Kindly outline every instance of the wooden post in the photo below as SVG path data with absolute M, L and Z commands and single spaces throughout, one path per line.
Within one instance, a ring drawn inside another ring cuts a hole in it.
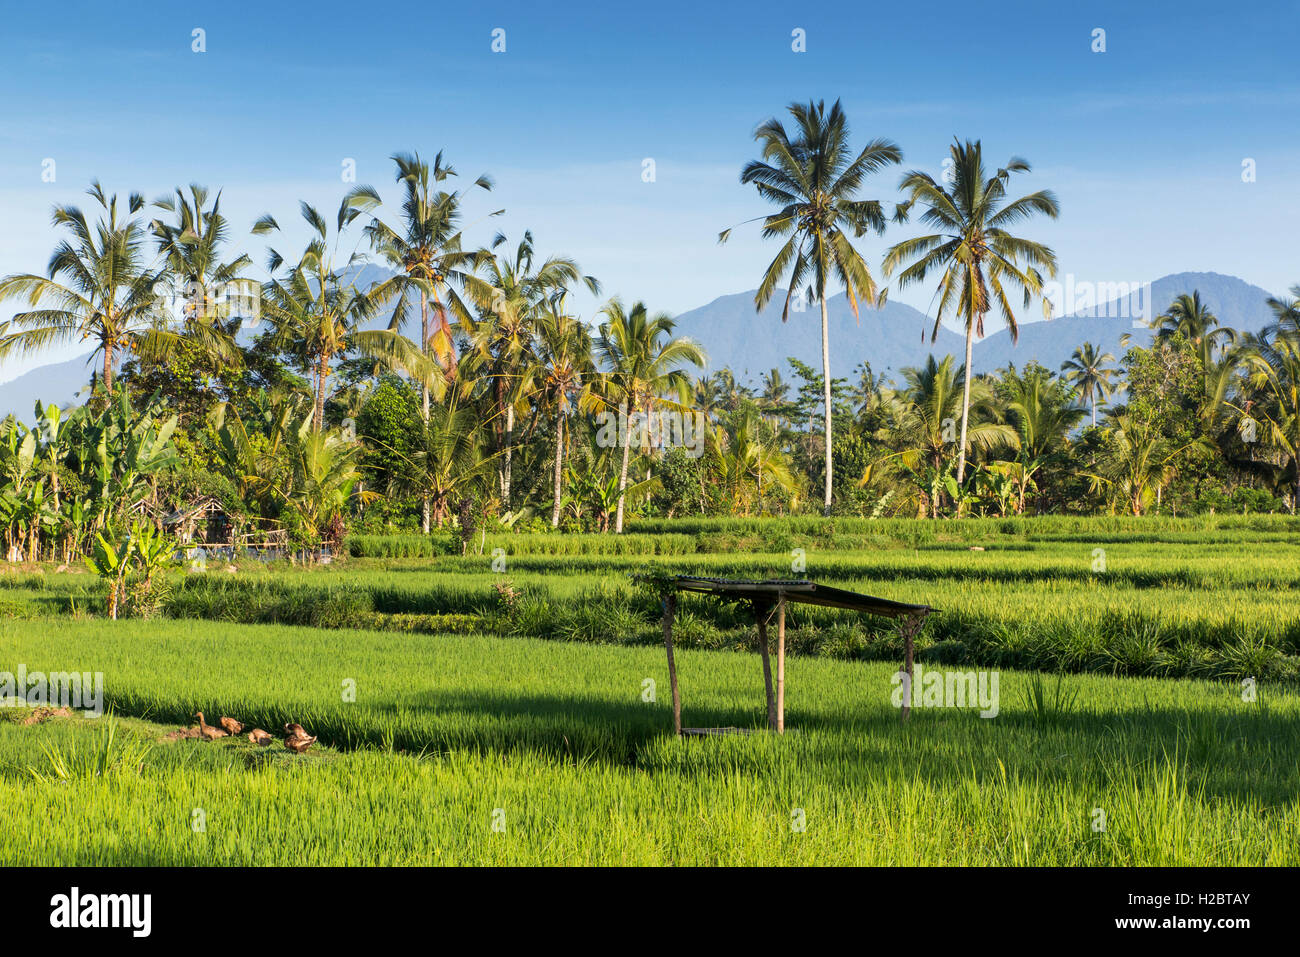
M 786 604 L 784 592 L 778 598 L 777 611 L 777 632 L 778 638 L 777 649 L 776 714 L 776 727 L 779 734 L 784 734 L 784 697 L 785 675 L 785 614 Z
M 675 592 L 665 596 L 663 600 L 664 611 L 663 620 L 663 631 L 666 651 L 671 691 L 675 734 L 680 737 L 682 733 L 681 708 L 681 703 L 674 658 L 672 639 L 672 630 L 677 600 L 677 596 Z
M 905 641 L 905 671 L 907 678 L 907 693 L 904 698 L 902 710 L 902 719 L 906 720 L 910 717 L 911 706 L 916 690 L 913 686 L 914 637 L 919 631 L 924 621 L 924 615 L 909 615 L 902 620 L 901 627 Z
M 752 605 L 757 628 L 765 683 L 766 698 L 769 727 L 774 730 L 778 728 L 776 703 L 774 695 L 765 617 L 768 609 L 755 601 Z

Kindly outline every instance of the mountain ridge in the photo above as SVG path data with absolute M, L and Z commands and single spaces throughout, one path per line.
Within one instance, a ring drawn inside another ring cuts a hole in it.
M 708 372 L 728 365 L 739 380 L 754 383 L 772 367 L 786 373 L 788 355 L 821 370 L 820 314 L 814 306 L 790 315 L 786 331 L 804 322 L 804 336 L 759 336 L 753 331 L 781 329 L 782 290 L 763 311 L 754 311 L 753 290 L 718 297 L 707 305 L 679 314 L 677 332 L 700 341 L 709 355 Z M 888 300 L 881 310 L 863 308 L 857 321 L 842 293 L 827 300 L 832 377 L 848 377 L 861 361 L 869 362 L 874 373 L 898 380 L 903 368 L 923 365 L 927 357 L 964 356 L 964 336 L 947 326 L 941 326 L 935 343 L 930 342 L 934 320 L 912 306 Z M 1013 363 L 1019 368 L 1034 360 L 1056 371 L 1085 340 L 1118 358 L 1122 356 L 1121 335 L 1130 334 L 1132 345 L 1148 345 L 1154 333 L 1146 323 L 1123 313 L 1124 300 L 1109 300 L 1058 318 L 1019 323 L 1019 338 L 1014 344 L 1006 327 L 993 331 L 973 343 L 972 364 L 977 373 L 993 372 Z M 1152 305 L 1152 316 L 1164 311 L 1178 294 L 1197 290 L 1222 323 L 1241 332 L 1257 332 L 1272 319 L 1266 303 L 1270 293 L 1235 276 L 1209 272 L 1186 272 L 1164 276 L 1147 284 L 1143 299 Z

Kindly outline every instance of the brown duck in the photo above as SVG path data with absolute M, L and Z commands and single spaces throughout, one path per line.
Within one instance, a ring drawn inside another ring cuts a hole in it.
M 295 753 L 302 754 L 318 739 L 314 736 L 309 736 L 300 724 L 288 723 L 284 727 L 286 736 L 284 740 L 285 747 Z
M 248 734 L 249 741 L 260 746 L 266 746 L 271 744 L 273 740 L 272 735 L 260 728 L 256 728 Z
M 232 737 L 240 734 L 243 730 L 243 725 L 235 719 L 223 716 L 219 718 L 219 723 Z
M 217 728 L 206 725 L 203 713 L 199 711 L 193 716 L 199 721 L 199 736 L 205 740 L 212 741 L 227 736 L 227 731 Z

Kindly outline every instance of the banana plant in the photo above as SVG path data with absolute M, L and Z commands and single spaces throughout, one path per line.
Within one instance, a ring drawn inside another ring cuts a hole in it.
M 994 462 L 987 465 L 976 473 L 978 486 L 984 499 L 992 503 L 998 510 L 999 516 L 1005 517 L 1015 506 L 1017 498 L 1016 480 L 1012 473 L 1014 463 L 1002 462 Z
M 66 502 L 64 507 L 59 513 L 61 519 L 63 556 L 64 563 L 70 562 L 72 557 L 81 551 L 81 544 L 91 517 L 81 496 L 75 496 L 70 502 Z
M 85 564 L 110 586 L 107 601 L 107 609 L 110 619 L 116 620 L 125 595 L 125 581 L 131 565 L 131 559 L 134 548 L 132 539 L 129 535 L 119 543 L 114 543 L 104 536 L 103 532 L 96 532 L 95 539 L 91 555 L 84 557 Z
M 95 418 L 84 423 L 78 458 L 83 461 L 90 478 L 93 524 L 97 531 L 102 530 L 146 496 L 149 489 L 147 478 L 178 463 L 179 456 L 171 439 L 179 422 L 175 415 L 163 418 L 164 407 L 155 393 L 140 410 L 133 410 L 127 390 L 119 387 L 111 401 Z
M 133 546 L 138 571 L 142 574 L 146 593 L 152 591 L 155 577 L 176 565 L 175 556 L 177 546 L 175 541 L 149 522 L 137 522 L 132 525 L 130 540 Z
M 0 495 L 0 516 L 4 521 L 6 554 L 9 562 L 21 560 L 24 538 L 30 531 L 31 493 L 37 478 L 34 471 L 36 436 L 9 417 L 0 444 L 0 474 L 3 478 L 3 491 Z
M 53 505 L 56 512 L 61 508 L 59 467 L 67 453 L 66 425 L 61 408 L 57 404 L 44 405 L 38 400 L 35 404 L 35 423 L 31 433 L 36 436 L 39 467 L 42 472 L 49 476 Z

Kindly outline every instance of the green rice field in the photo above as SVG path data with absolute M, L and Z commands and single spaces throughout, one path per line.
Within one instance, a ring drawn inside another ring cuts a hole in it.
M 0 709 L 0 833 L 3 864 L 729 864 L 1297 865 L 1300 816 L 1300 524 L 1271 516 L 1263 528 L 1223 520 L 913 523 L 848 524 L 827 537 L 813 522 L 683 523 L 614 536 L 521 536 L 488 543 L 481 554 L 377 555 L 388 545 L 372 537 L 354 556 L 309 569 L 242 561 L 175 578 L 159 619 L 107 621 L 93 575 L 33 567 L 0 574 L 0 671 L 102 672 L 109 717 L 57 716 L 31 723 L 27 708 Z M 738 609 L 682 598 L 678 660 L 687 726 L 748 728 L 758 734 L 675 738 L 655 599 L 630 579 L 646 567 L 729 577 L 802 577 L 936 608 L 918 644 L 923 669 L 997 671 L 999 713 L 983 719 L 974 707 L 917 708 L 905 724 L 891 697 L 902 644 L 890 624 L 821 609 L 792 609 L 784 737 L 762 732 L 766 709 L 752 626 Z M 238 740 L 172 739 L 197 709 L 274 731 L 295 720 L 320 739 L 304 757 Z

